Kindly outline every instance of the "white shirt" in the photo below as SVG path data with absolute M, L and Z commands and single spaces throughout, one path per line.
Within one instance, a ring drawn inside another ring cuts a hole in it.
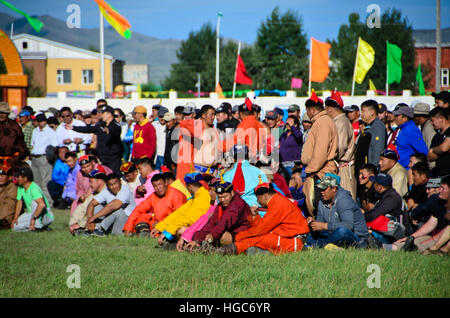
M 129 216 L 135 208 L 136 206 L 133 194 L 127 186 L 122 186 L 120 191 L 115 195 L 113 194 L 105 187 L 101 192 L 94 196 L 94 199 L 103 207 L 110 203 L 116 199 L 122 202 L 122 206 L 121 207 L 126 215 Z
M 65 123 L 61 123 L 56 130 L 56 134 L 58 139 L 58 145 L 61 146 L 66 145 L 69 149 L 69 151 L 75 151 L 76 149 L 77 144 L 73 142 L 74 138 L 79 138 L 83 139 L 83 144 L 80 144 L 80 150 L 86 149 L 84 144 L 88 144 L 91 142 L 92 136 L 89 134 L 85 134 L 76 132 L 72 130 L 67 130 L 65 127 Z M 84 122 L 77 120 L 74 119 L 72 122 L 72 126 L 86 126 Z M 65 145 L 63 141 L 64 139 L 68 139 L 72 140 L 71 144 Z
M 38 126 L 32 132 L 31 144 L 32 148 L 31 153 L 33 155 L 45 155 L 47 146 L 51 145 L 57 148 L 58 142 L 56 132 L 47 125 L 41 130 Z
M 165 130 L 165 126 L 160 123 L 159 120 L 157 120 L 153 122 L 152 123 L 156 131 L 156 155 L 160 156 L 164 156 L 165 150 L 165 141 L 166 137 Z M 156 161 L 156 156 L 155 159 Z

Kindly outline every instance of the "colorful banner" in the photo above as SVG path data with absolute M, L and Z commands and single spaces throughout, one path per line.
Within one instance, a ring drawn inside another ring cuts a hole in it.
M 295 88 L 301 89 L 303 82 L 301 78 L 297 78 L 293 77 L 291 80 L 291 87 L 292 89 Z
M 329 58 L 328 56 L 331 45 L 328 43 L 321 42 L 311 37 L 310 64 L 310 82 L 323 82 L 329 74 Z
M 388 68 L 387 72 L 388 84 L 396 83 L 400 83 L 402 76 L 402 62 L 401 64 L 402 51 L 397 45 L 386 42 L 387 46 L 387 68 Z
M 359 38 L 358 52 L 357 52 L 355 72 L 355 80 L 358 84 L 362 84 L 363 81 L 367 73 L 372 66 L 374 62 L 375 52 L 373 48 L 366 42 L 361 38 Z
M 123 37 L 127 39 L 131 38 L 131 29 L 130 31 L 131 26 L 126 18 L 121 15 L 110 5 L 106 1 L 102 0 L 95 0 L 98 5 L 100 10 L 102 14 L 111 26 Z
M 44 25 L 43 22 L 42 22 L 36 18 L 31 17 L 31 16 L 24 12 L 18 9 L 14 6 L 8 2 L 4 0 L 0 0 L 0 3 L 4 4 L 6 6 L 17 13 L 25 17 L 30 24 L 36 32 L 40 32 L 40 31 Z
M 421 72 L 421 65 L 419 61 L 418 69 L 417 70 L 416 79 L 418 83 L 419 93 L 420 96 L 425 95 L 425 89 L 423 80 Z

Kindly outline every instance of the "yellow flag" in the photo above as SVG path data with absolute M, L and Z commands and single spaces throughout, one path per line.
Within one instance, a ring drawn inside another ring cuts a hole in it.
M 359 38 L 358 52 L 357 52 L 355 72 L 355 80 L 358 84 L 362 83 L 368 71 L 372 66 L 374 62 L 375 52 L 373 48 L 366 42 L 363 39 Z
M 374 84 L 370 78 L 369 80 L 369 90 L 375 91 L 377 90 Z

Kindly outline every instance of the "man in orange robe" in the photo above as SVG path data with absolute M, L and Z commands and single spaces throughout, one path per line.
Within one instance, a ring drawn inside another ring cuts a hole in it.
M 236 235 L 234 244 L 219 248 L 217 252 L 221 254 L 239 254 L 245 252 L 251 247 L 267 250 L 275 254 L 286 252 L 292 252 L 301 251 L 306 238 L 306 234 L 310 232 L 307 222 L 300 209 L 288 199 L 275 191 L 272 184 L 264 183 L 255 188 L 255 192 L 260 206 L 268 208 L 266 213 L 262 219 L 257 215 L 257 219 L 252 222 L 251 227 L 247 230 L 240 232 Z
M 155 174 L 151 181 L 156 192 L 153 193 L 137 206 L 130 215 L 123 229 L 125 235 L 130 235 L 133 233 L 140 232 L 137 234 L 149 235 L 155 224 L 161 221 L 174 211 L 184 204 L 187 200 L 186 196 L 178 190 L 172 187 L 163 174 Z

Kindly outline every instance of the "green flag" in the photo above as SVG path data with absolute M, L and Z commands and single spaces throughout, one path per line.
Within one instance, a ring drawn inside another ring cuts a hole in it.
M 395 82 L 399 84 L 402 76 L 402 66 L 401 61 L 402 51 L 397 45 L 391 44 L 389 42 L 385 42 L 387 43 L 387 60 L 388 84 L 391 84 Z
M 4 0 L 0 0 L 0 4 L 1 3 L 8 7 L 12 10 L 19 14 L 23 15 L 27 20 L 33 28 L 35 30 L 39 33 L 44 24 L 39 20 L 30 16 L 26 13 L 18 9 L 11 4 Z
M 419 95 L 425 95 L 425 89 L 423 80 L 421 72 L 421 65 L 419 61 L 418 69 L 417 70 L 416 79 L 418 83 L 419 91 Z

